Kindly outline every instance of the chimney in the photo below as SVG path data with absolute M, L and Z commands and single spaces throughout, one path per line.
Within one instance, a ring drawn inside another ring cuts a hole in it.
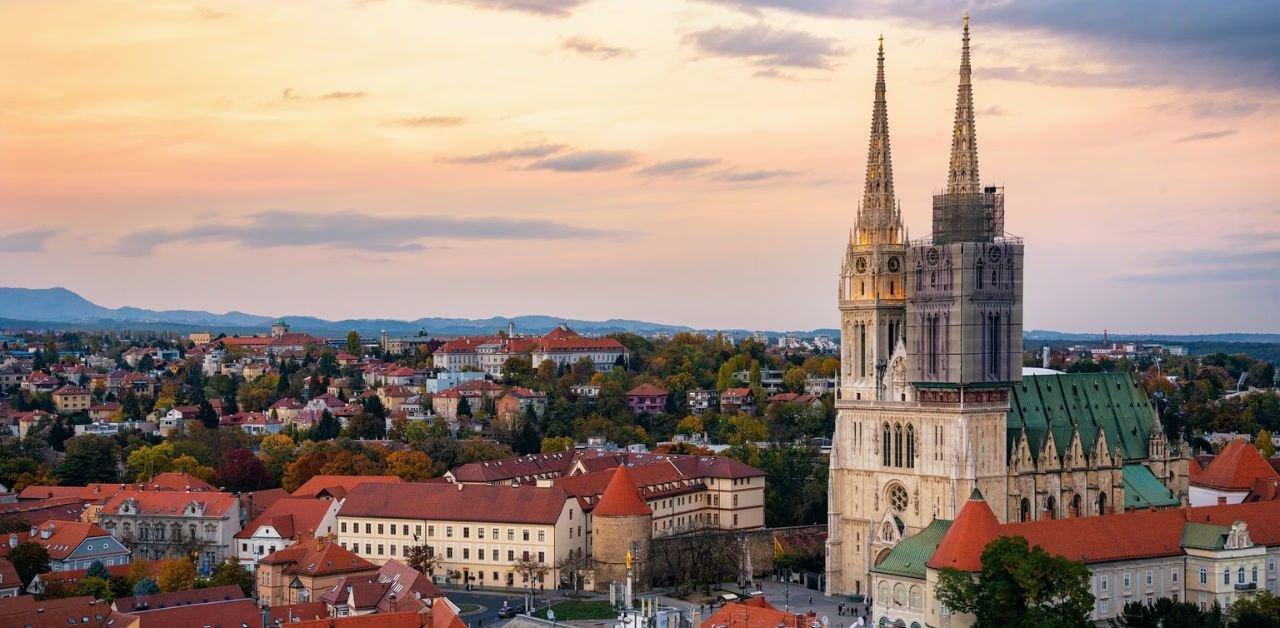
M 457 487 L 457 489 L 460 493 L 463 489 L 463 484 L 461 483 L 457 483 L 456 485 Z
M 16 534 L 9 534 L 9 547 L 12 548 L 16 547 L 18 543 L 18 539 Z

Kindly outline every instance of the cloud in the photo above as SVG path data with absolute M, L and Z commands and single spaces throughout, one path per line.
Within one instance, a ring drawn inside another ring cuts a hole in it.
M 1155 260 L 1159 272 L 1127 274 L 1117 277 L 1126 281 L 1154 284 L 1227 283 L 1267 283 L 1280 284 L 1280 273 L 1276 272 L 1280 265 L 1280 248 L 1256 248 L 1256 245 L 1272 245 L 1280 243 L 1280 233 L 1265 232 L 1253 237 L 1241 238 L 1237 236 L 1227 237 L 1232 246 L 1245 248 L 1228 248 L 1172 251 L 1164 253 Z
M 790 170 L 778 169 L 771 170 L 749 170 L 743 171 L 737 170 L 733 170 L 720 173 L 713 177 L 715 180 L 734 183 L 757 182 L 773 179 L 790 177 L 799 174 L 799 172 Z
M 364 98 L 367 94 L 365 91 L 335 91 L 329 92 L 316 96 L 309 96 L 299 93 L 293 88 L 287 88 L 282 91 L 282 99 L 288 101 L 321 100 L 351 100 Z
M 763 24 L 737 28 L 718 27 L 691 33 L 684 38 L 685 43 L 693 46 L 704 55 L 716 57 L 741 58 L 760 68 L 771 69 L 782 68 L 831 69 L 834 59 L 846 53 L 834 38 L 821 37 L 801 31 L 772 28 Z
M 982 116 L 1000 117 L 1008 115 L 1008 111 L 1007 111 L 998 105 L 992 105 L 990 106 L 976 111 L 977 115 Z
M 483 164 L 516 160 L 543 158 L 560 152 L 566 149 L 568 145 L 560 144 L 539 144 L 510 149 L 502 149 L 485 153 L 472 155 L 444 157 L 440 160 L 447 163 L 462 164 Z
M 481 9 L 522 12 L 551 17 L 568 17 L 573 10 L 589 0 L 446 0 L 454 4 L 466 5 Z
M 200 19 L 209 20 L 216 20 L 224 18 L 228 15 L 226 12 L 217 11 L 217 10 L 202 6 L 197 6 L 192 8 Z
M 664 161 L 653 164 L 637 171 L 638 175 L 651 177 L 660 176 L 683 176 L 697 173 L 722 162 L 720 159 L 711 159 L 689 158 Z
M 534 170 L 549 170 L 561 172 L 579 172 L 610 171 L 627 167 L 635 162 L 635 155 L 629 151 L 586 150 L 568 153 L 560 156 L 543 159 L 528 165 L 525 169 Z
M 1124 88 L 1156 85 L 1160 82 L 1150 75 L 1139 75 L 1122 72 L 1109 72 L 1105 73 L 1054 69 L 1035 66 L 997 66 L 991 67 L 979 65 L 975 70 L 979 80 L 987 79 L 1023 82 L 1042 85 L 1065 87 L 1115 87 Z
M 574 36 L 561 42 L 561 49 L 600 59 L 611 59 L 617 57 L 629 57 L 634 56 L 634 52 L 629 49 L 611 46 L 598 39 L 591 39 L 580 36 Z
M 1218 85 L 1280 88 L 1280 26 L 1280 13 L 1268 4 L 1244 0 L 1219 0 L 1215 2 L 1184 0 L 1157 8 L 1147 3 L 1106 0 L 1078 0 L 1074 2 L 1020 2 L 992 1 L 975 3 L 971 8 L 975 30 L 988 26 L 1055 33 L 1123 62 L 1128 67 L 1124 73 L 1144 83 L 1159 82 L 1201 87 L 1206 82 Z M 959 30 L 962 3 L 934 0 L 891 2 L 884 0 L 702 0 L 758 15 L 769 9 L 833 18 L 896 19 Z
M 1243 117 L 1258 111 L 1262 104 L 1255 102 L 1229 101 L 1230 102 L 1198 101 L 1190 105 L 1190 111 L 1194 117 L 1208 118 Z
M 559 240 L 619 236 L 619 232 L 579 227 L 549 220 L 535 219 L 520 220 L 499 217 L 461 218 L 446 216 L 385 216 L 352 212 L 322 214 L 294 211 L 272 210 L 252 214 L 239 224 L 213 221 L 183 229 L 146 229 L 122 235 L 109 249 L 113 253 L 130 256 L 144 256 L 152 254 L 157 246 L 178 242 L 227 242 L 249 249 L 316 246 L 379 253 L 392 253 L 425 250 L 424 241 L 445 240 Z
M 38 252 L 43 250 L 48 240 L 66 231 L 66 228 L 50 227 L 36 227 L 24 230 L 6 233 L 0 233 L 0 253 L 15 253 Z
M 400 118 L 386 123 L 391 126 L 408 127 L 449 127 L 462 125 L 466 122 L 466 118 L 458 116 L 421 116 L 417 117 L 412 117 Z
M 1235 135 L 1238 131 L 1234 129 L 1226 129 L 1217 131 L 1196 133 L 1176 139 L 1174 143 L 1180 143 L 1210 140 Z

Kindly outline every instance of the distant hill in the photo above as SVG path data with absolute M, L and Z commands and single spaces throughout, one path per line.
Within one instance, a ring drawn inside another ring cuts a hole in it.
M 193 310 L 152 310 L 130 307 L 112 309 L 95 304 L 67 289 L 58 287 L 46 289 L 0 288 L 0 324 L 11 328 L 70 327 L 113 329 L 133 328 L 160 329 L 183 332 L 202 331 L 233 333 L 251 333 L 264 331 L 278 316 L 256 315 L 233 311 L 222 314 Z M 519 331 L 530 333 L 545 333 L 563 322 L 581 333 L 598 334 L 621 332 L 649 333 L 691 331 L 690 327 L 623 319 L 592 321 L 536 315 L 479 319 L 428 317 L 410 321 L 387 319 L 349 319 L 332 321 L 304 315 L 284 315 L 293 330 L 321 335 L 338 336 L 355 329 L 363 335 L 374 335 L 384 330 L 393 335 L 415 334 L 424 329 L 434 335 L 451 335 L 493 333 L 513 323 Z

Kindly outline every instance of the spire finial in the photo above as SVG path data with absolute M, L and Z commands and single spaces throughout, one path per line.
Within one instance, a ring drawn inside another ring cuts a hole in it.
M 969 20 L 967 12 L 964 19 L 964 27 L 954 132 L 947 189 L 948 193 L 972 193 L 980 191 L 980 182 L 976 144 L 975 117 L 972 91 L 969 37 Z
M 894 199 L 891 156 L 888 126 L 883 40 L 881 34 L 877 60 L 877 65 L 864 197 L 858 212 L 856 231 L 859 235 L 859 240 L 865 243 L 898 243 L 902 231 Z

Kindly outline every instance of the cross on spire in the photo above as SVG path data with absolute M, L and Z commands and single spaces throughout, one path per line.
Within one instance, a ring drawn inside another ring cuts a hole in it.
M 969 17 L 966 12 L 964 19 L 962 53 L 953 138 L 947 192 L 952 193 L 975 193 L 981 190 L 976 142 L 975 117 L 972 91 L 969 38 Z
M 881 34 L 877 59 L 877 69 L 867 163 L 864 197 L 859 209 L 855 231 L 857 240 L 861 243 L 880 243 L 899 242 L 901 223 L 894 196 L 890 143 L 888 125 L 883 38 Z

